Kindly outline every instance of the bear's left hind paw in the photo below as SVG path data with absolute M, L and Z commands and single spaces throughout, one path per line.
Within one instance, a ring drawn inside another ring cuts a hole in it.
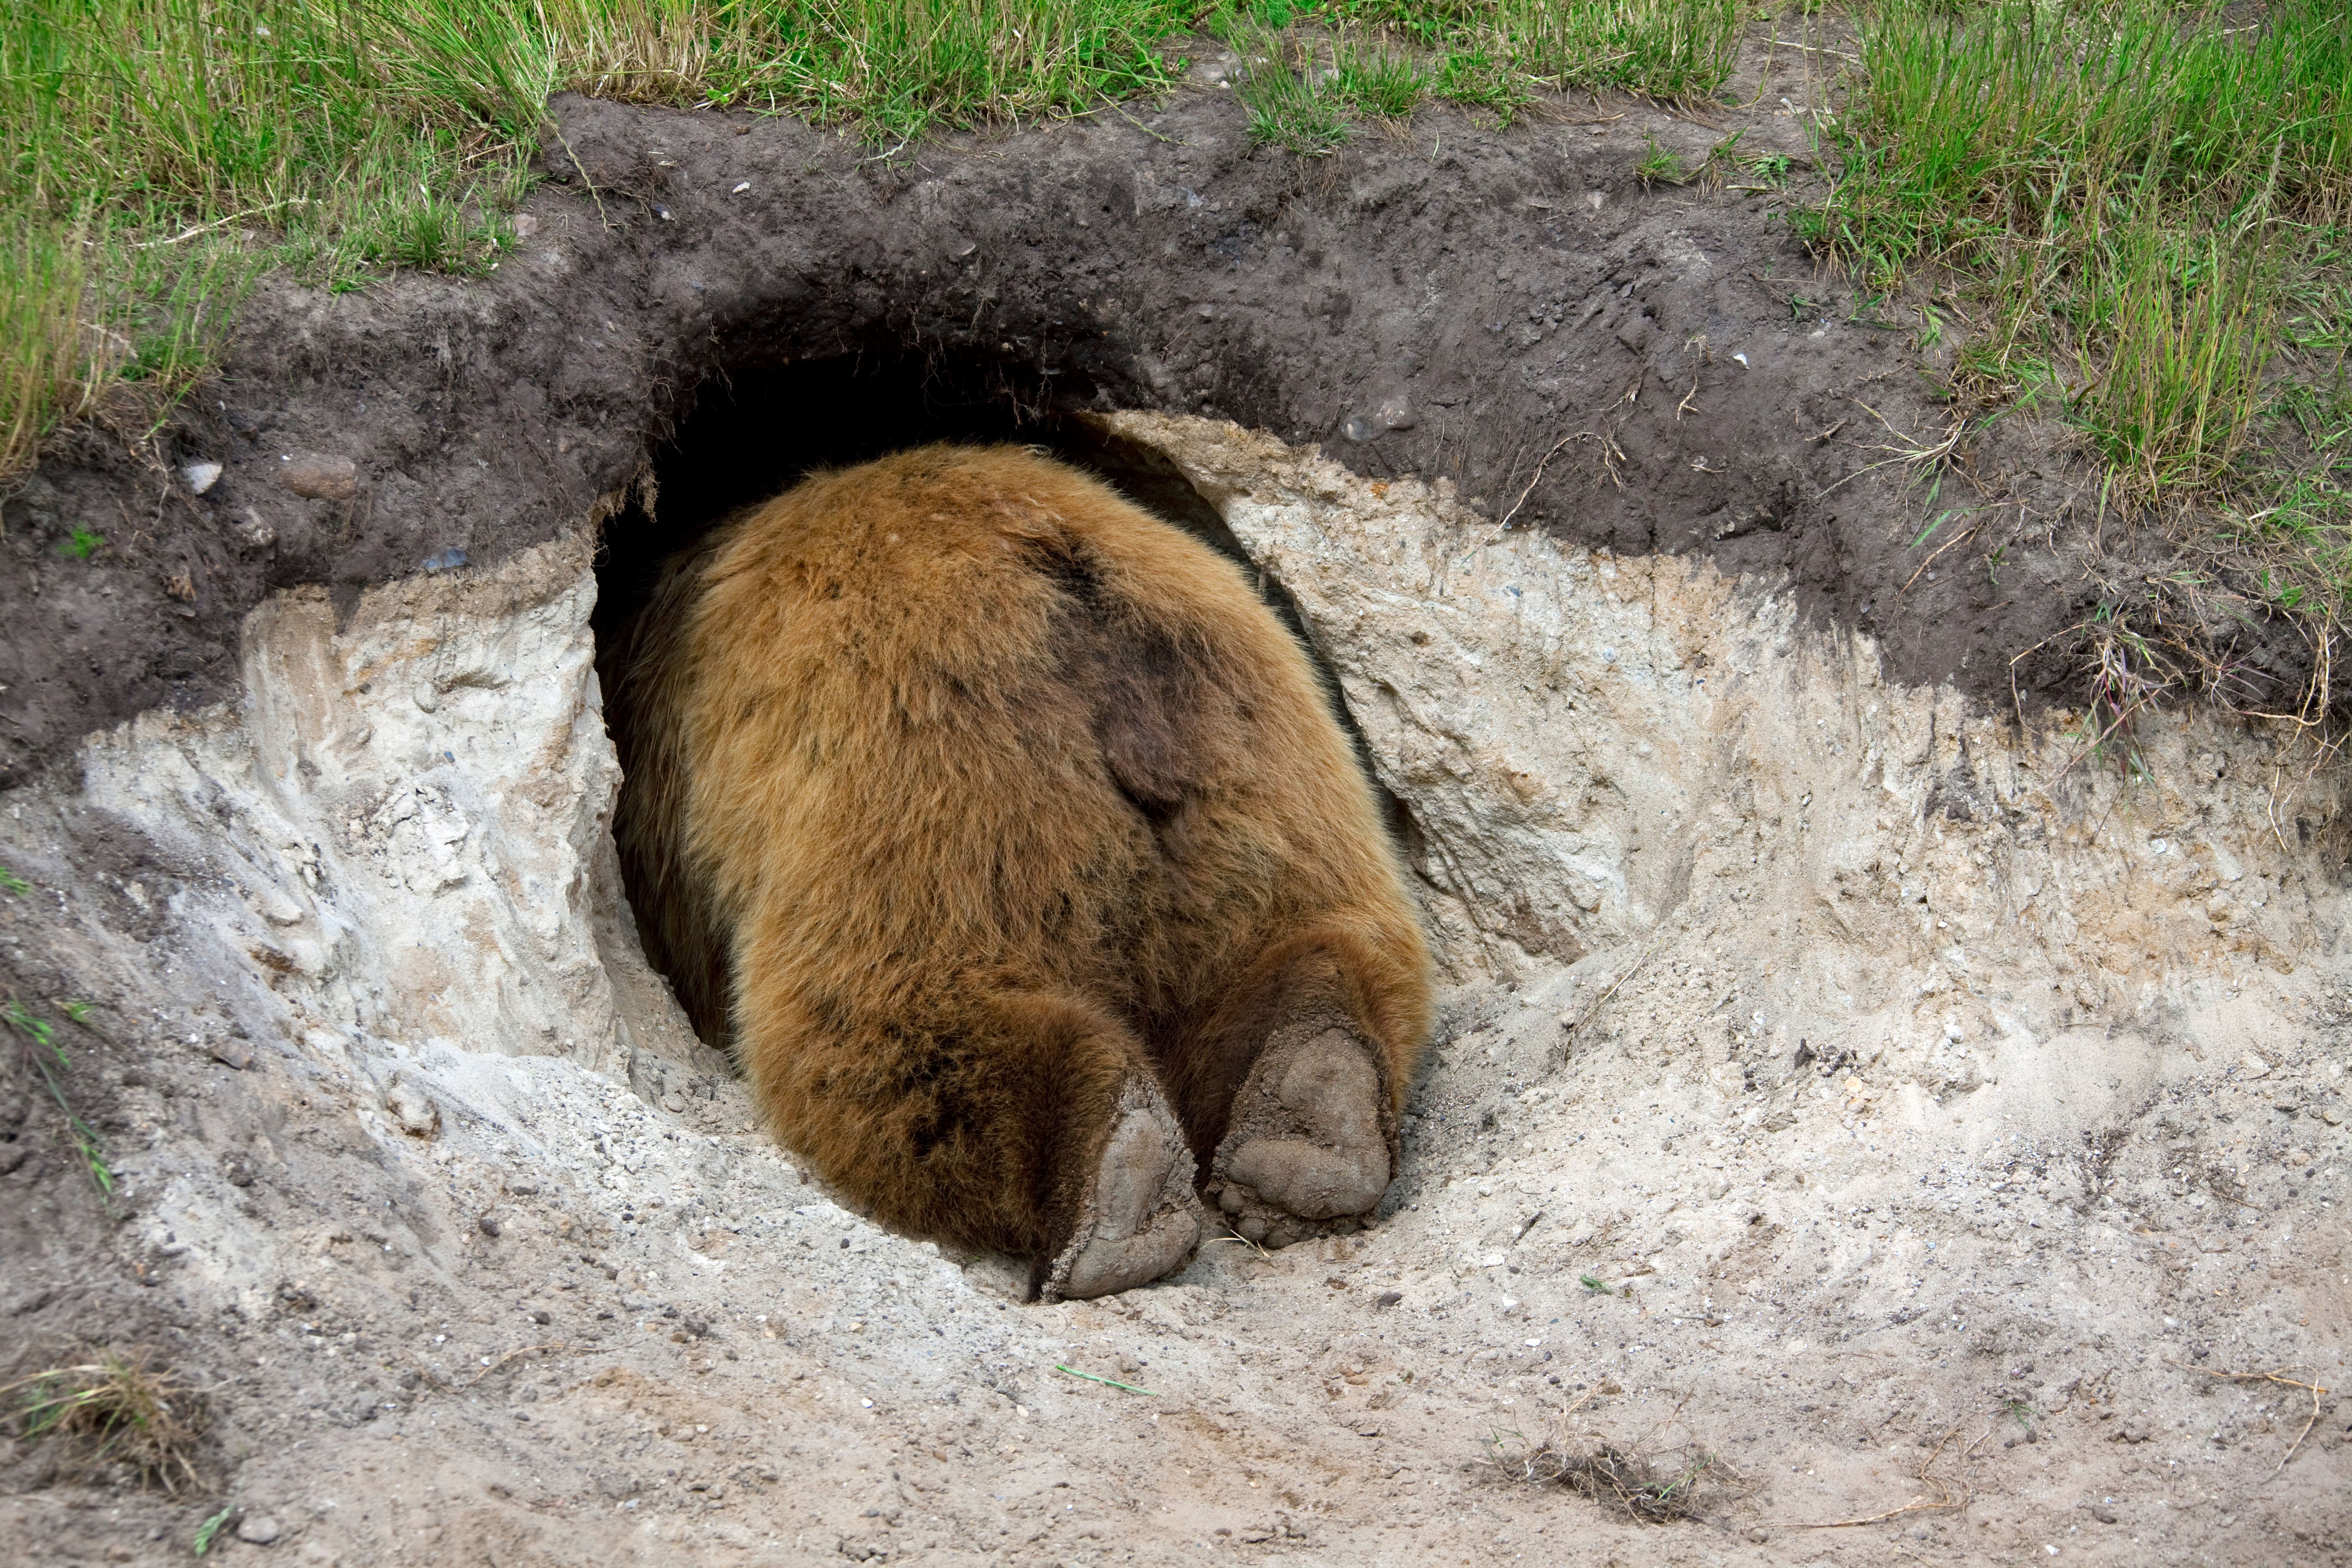
M 1137 1287 L 1174 1270 L 1189 1258 L 1201 1237 L 1202 1213 L 1194 1188 L 1194 1163 L 1181 1127 L 1162 1098 L 1149 1086 L 1130 1080 L 1102 1152 L 1089 1196 L 1071 1241 L 1055 1258 L 1041 1290 L 1045 1300 L 1098 1297 Z

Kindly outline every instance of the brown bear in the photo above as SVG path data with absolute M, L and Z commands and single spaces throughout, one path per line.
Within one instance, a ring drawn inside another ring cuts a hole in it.
M 1181 1266 L 1202 1235 L 1204 1190 L 1242 1236 L 1280 1245 L 1375 1207 L 1392 1173 L 1402 1105 L 1432 1022 L 1426 946 L 1371 795 L 1305 654 L 1229 561 L 1083 474 L 1024 448 L 932 446 L 804 479 L 676 559 L 605 666 L 626 777 L 615 829 L 648 950 L 703 1037 L 730 1048 L 780 1139 L 850 1200 L 903 1233 L 1027 1258 L 1045 1297 L 1091 1297 L 1139 1285 Z

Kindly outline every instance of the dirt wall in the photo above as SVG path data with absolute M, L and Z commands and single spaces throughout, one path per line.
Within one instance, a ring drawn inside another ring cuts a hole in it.
M 160 704 L 191 711 L 234 689 L 243 617 L 271 592 L 318 584 L 346 612 L 363 590 L 461 558 L 487 565 L 614 512 L 699 404 L 788 370 L 831 367 L 724 449 L 686 454 L 690 465 L 735 469 L 835 421 L 865 374 L 887 368 L 917 390 L 877 417 L 914 429 L 948 404 L 1048 426 L 1083 412 L 1136 408 L 1225 418 L 1328 453 L 1361 478 L 1446 477 L 1489 519 L 1619 553 L 1688 555 L 1787 584 L 1807 621 L 1869 632 L 1895 677 L 2008 700 L 2009 657 L 2083 619 L 2099 589 L 2083 574 L 2096 513 L 2056 432 L 2009 420 L 1980 448 L 1947 447 L 1955 416 L 1934 388 L 1941 346 L 1895 302 L 1867 303 L 1791 238 L 1789 215 L 1811 195 L 1805 65 L 1753 61 L 1735 86 L 1743 105 L 1685 117 L 1630 101 L 1545 103 L 1504 132 L 1434 108 L 1392 135 L 1367 132 L 1319 162 L 1255 146 L 1214 56 L 1169 100 L 992 138 L 957 138 L 892 157 L 796 122 L 557 100 L 544 186 L 520 215 L 520 247 L 479 282 L 401 277 L 342 295 L 273 281 L 247 307 L 225 364 L 152 437 L 141 421 L 79 428 L 0 508 L 0 788 L 66 756 L 82 734 Z M 1736 130 L 1745 151 L 1795 160 L 1788 185 L 1644 185 L 1632 170 L 1653 144 L 1693 162 Z M 2018 668 L 2029 697 L 2066 693 L 2080 673 L 2063 641 Z M 1973 542 L 1932 565 L 1912 542 L 1958 499 Z M 2254 702 L 2295 675 L 2252 644 L 2238 658 Z M 58 553 L 76 527 L 104 536 L 92 560 Z M 2108 554 L 2162 543 L 2109 531 Z M 222 466 L 201 493 L 188 476 L 195 463 Z M 648 536 L 680 543 L 655 507 Z

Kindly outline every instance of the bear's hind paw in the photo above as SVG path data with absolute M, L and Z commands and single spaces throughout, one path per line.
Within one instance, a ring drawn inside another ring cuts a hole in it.
M 1331 1223 L 1370 1212 L 1388 1188 L 1391 1168 L 1389 1141 L 1382 1128 L 1380 1073 L 1370 1052 L 1349 1029 L 1335 1025 L 1284 1032 L 1261 1056 L 1235 1100 L 1231 1130 L 1213 1163 L 1211 1189 L 1235 1232 L 1255 1244 L 1279 1247 L 1320 1233 Z
M 1194 1163 L 1180 1126 L 1162 1098 L 1150 1088 L 1132 1081 L 1122 1096 L 1114 1127 L 1104 1145 L 1092 1189 L 1071 1241 L 1055 1258 L 1041 1290 L 1045 1300 L 1092 1298 L 1132 1289 L 1175 1270 L 1193 1253 L 1202 1232 L 1202 1212 L 1194 1189 Z

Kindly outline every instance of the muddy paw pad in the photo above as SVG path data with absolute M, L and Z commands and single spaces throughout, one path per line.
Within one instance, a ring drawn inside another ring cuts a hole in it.
M 1244 1237 L 1277 1247 L 1313 1234 L 1318 1227 L 1298 1222 L 1329 1220 L 1362 1214 L 1376 1206 L 1391 1178 L 1390 1156 L 1381 1123 L 1381 1089 L 1377 1068 L 1364 1046 L 1348 1030 L 1333 1027 L 1276 1042 L 1260 1060 L 1236 1101 L 1233 1128 L 1213 1168 L 1222 1206 Z
M 1146 1088 L 1131 1085 L 1122 1097 L 1116 1123 L 1105 1144 L 1090 1196 L 1072 1241 L 1056 1259 L 1045 1289 L 1048 1299 L 1078 1299 L 1106 1295 L 1144 1284 L 1180 1267 L 1198 1244 L 1202 1216 L 1193 1188 L 1194 1165 L 1181 1128 L 1161 1097 Z

